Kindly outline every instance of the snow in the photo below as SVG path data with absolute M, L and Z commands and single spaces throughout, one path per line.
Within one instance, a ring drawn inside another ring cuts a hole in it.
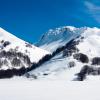
M 32 80 L 34 81 L 23 79 L 24 78 L 20 79 L 16 78 L 17 79 L 10 79 L 0 80 L 0 99 L 3 100 L 100 100 L 100 84 L 99 86 L 100 81 L 92 81 L 76 82 L 67 82 L 66 80 L 64 81 L 59 81 L 61 80 L 56 81 L 52 81 L 48 80 L 49 81 L 37 80 Z
M 4 49 L 7 51 L 12 48 L 12 49 L 17 47 L 18 45 L 19 49 L 18 47 L 18 51 L 22 51 L 20 52 L 28 54 L 32 62 L 38 62 L 41 58 L 47 54 L 50 54 L 48 51 L 41 49 L 33 45 L 32 46 L 31 44 L 32 48 L 29 48 L 25 46 L 25 43 L 28 43 L 20 39 L 8 32 L 1 28 L 0 29 L 0 40 L 6 40 L 7 42 L 7 40 L 11 42 L 11 45 L 8 46 Z M 26 50 L 30 53 L 26 53 L 25 51 Z
M 82 35 L 84 38 L 83 42 L 80 43 L 77 47 L 80 51 L 80 52 L 84 54 L 88 54 L 88 57 L 91 58 L 100 56 L 100 29 L 96 28 L 87 28 L 89 29 L 85 30 L 84 34 L 83 32 Z
M 72 26 L 65 26 L 65 28 L 69 28 L 72 32 L 73 31 L 77 28 L 76 27 Z
M 46 79 L 54 80 L 65 79 L 63 80 L 71 81 L 75 79 L 76 78 L 76 74 L 80 72 L 80 71 L 84 65 L 88 65 L 91 66 L 91 60 L 95 57 L 100 57 L 100 29 L 98 28 L 93 27 L 95 28 L 93 28 L 85 27 L 83 28 L 78 28 L 80 29 L 74 28 L 71 29 L 75 31 L 75 32 L 80 33 L 80 36 L 83 37 L 84 37 L 84 39 L 80 41 L 81 42 L 77 45 L 75 46 L 77 47 L 79 51 L 78 53 L 82 53 L 86 55 L 89 59 L 89 63 L 83 63 L 74 59 L 73 56 L 73 55 L 70 57 L 66 57 L 68 56 L 64 57 L 62 56 L 63 54 L 62 52 L 60 53 L 38 68 L 30 72 L 30 75 L 34 75 L 38 76 L 39 79 L 48 80 Z M 63 42 L 61 40 L 60 42 L 60 37 L 59 40 L 50 42 L 49 44 L 44 44 L 39 47 L 41 47 L 52 52 L 61 45 L 66 45 L 64 44 L 68 41 L 67 40 Z M 71 68 L 68 68 L 69 61 L 70 62 L 73 61 L 75 62 L 75 66 Z M 98 76 L 91 76 L 90 75 L 88 76 L 87 77 L 88 80 L 92 80 L 92 78 L 93 77 L 94 80 L 95 78 L 96 77 Z M 95 65 L 94 67 L 100 67 Z M 73 37 L 73 35 L 71 39 L 75 38 Z
M 20 40 L 20 43 L 26 42 L 18 38 L 12 34 L 8 32 L 2 28 L 0 26 L 0 40 L 1 40 L 5 39 L 3 40 L 7 39 L 9 41 L 16 42 L 14 43 L 19 43 Z
M 68 57 L 70 58 L 67 57 L 63 58 L 61 54 L 58 55 L 54 57 L 56 58 L 53 58 L 49 61 L 44 64 L 38 68 L 30 72 L 29 71 L 30 75 L 35 75 L 39 78 L 37 79 L 50 80 L 60 80 L 58 79 L 62 80 L 73 81 L 76 77 L 75 73 L 76 74 L 79 73 L 81 69 L 85 64 L 84 64 L 80 62 L 79 62 L 71 57 L 72 58 Z M 71 68 L 68 67 L 69 62 L 70 62 L 73 61 L 75 62 L 75 66 Z M 48 75 L 43 75 L 46 74 Z
M 57 28 L 53 30 L 54 29 L 51 29 L 46 33 L 42 36 L 40 40 L 37 44 L 40 48 L 44 49 L 52 53 L 58 49 L 56 48 L 62 47 L 63 46 L 71 40 L 75 38 L 85 31 L 87 28 L 86 27 L 78 28 L 71 26 L 65 26 L 63 27 Z
M 48 54 L 52 54 L 51 53 L 47 51 L 37 47 L 33 45 L 18 38 L 12 34 L 8 32 L 1 28 L 0 27 L 0 47 L 2 47 L 2 42 L 1 41 L 8 41 L 11 43 L 9 45 L 3 48 L 4 51 L 8 51 L 12 49 L 15 50 L 16 48 L 16 52 L 20 52 L 26 55 L 30 58 L 31 63 L 38 63 L 39 60 L 43 58 L 41 57 L 43 57 Z M 2 69 L 8 69 L 8 66 L 3 66 Z M 2 50 L 2 48 L 0 48 L 1 52 Z M 8 65 L 11 67 L 14 67 L 10 65 Z M 27 65 L 26 67 L 28 67 Z M 29 46 L 26 46 L 27 45 Z
M 100 100 L 100 76 L 96 76 L 90 75 L 83 81 L 82 82 L 78 81 L 72 81 L 76 78 L 75 74 L 78 73 L 85 64 L 82 63 L 74 59 L 73 60 L 73 56 L 69 57 L 63 57 L 61 52 L 47 62 L 42 65 L 38 68 L 30 72 L 30 74 L 37 75 L 38 77 L 38 79 L 28 78 L 30 79 L 23 77 L 25 76 L 19 77 L 14 77 L 10 79 L 1 79 L 0 82 L 0 99 L 3 100 L 68 100 Z M 28 47 L 25 46 L 25 41 L 19 39 L 11 34 L 0 28 L 0 40 L 2 40 L 2 39 L 10 41 L 11 43 L 10 45 L 4 48 L 4 50 L 8 51 L 10 48 L 14 48 L 17 46 L 19 46 L 18 51 L 25 53 L 30 57 L 32 62 L 36 62 L 44 56 L 44 55 L 49 54 L 55 50 L 60 46 L 65 45 L 66 42 L 68 42 L 68 40 L 62 41 L 59 37 L 56 41 L 52 41 L 48 44 L 46 44 L 40 45 L 44 48 L 50 51 L 50 52 L 40 49 L 32 45 L 32 48 Z M 82 53 L 86 54 L 89 58 L 90 60 L 94 57 L 99 56 L 100 58 L 100 29 L 96 28 L 83 28 L 75 30 L 77 29 L 75 28 L 70 26 L 66 27 L 70 29 L 70 31 L 72 31 L 77 32 L 78 36 L 81 32 L 82 34 L 80 35 L 85 37 L 84 38 L 77 46 L 77 49 L 78 47 L 80 53 Z M 71 68 L 68 67 L 68 63 L 71 61 L 73 61 L 75 62 L 75 66 Z M 60 27 L 56 30 L 57 32 L 55 35 L 59 34 Z M 70 39 L 72 39 L 76 37 L 76 35 L 73 36 L 72 33 Z M 25 51 L 26 49 L 28 52 L 27 54 Z M 90 64 L 91 64 L 91 62 L 87 63 Z M 44 74 L 48 74 L 49 75 L 44 75 Z M 51 32 L 54 30 L 50 30 Z

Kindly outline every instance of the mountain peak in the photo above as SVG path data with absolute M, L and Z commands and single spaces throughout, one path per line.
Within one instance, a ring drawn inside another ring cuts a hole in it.
M 47 32 L 44 34 L 43 35 L 40 40 L 37 44 L 37 46 L 41 47 L 42 48 L 51 52 L 53 52 L 59 47 L 66 44 L 67 42 L 74 38 L 78 36 L 82 33 L 88 28 L 85 27 L 77 28 L 73 26 L 62 26 L 64 27 L 54 28 L 56 29 L 51 29 Z M 55 45 L 57 46 L 52 46 Z

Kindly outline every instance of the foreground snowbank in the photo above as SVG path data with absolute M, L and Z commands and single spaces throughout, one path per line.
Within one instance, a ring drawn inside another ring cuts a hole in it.
M 100 100 L 100 94 L 99 96 L 100 90 L 100 84 L 99 86 L 100 81 L 92 81 L 76 82 L 59 81 L 55 80 L 57 81 L 37 80 L 29 80 L 25 79 L 21 78 L 23 79 L 10 79 L 0 80 L 0 100 Z

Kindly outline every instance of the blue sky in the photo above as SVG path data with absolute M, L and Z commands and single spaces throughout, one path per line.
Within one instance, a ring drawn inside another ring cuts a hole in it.
M 76 27 L 88 26 L 92 27 L 97 26 L 95 27 L 100 27 L 100 1 L 98 0 L 0 0 L 0 27 L 1 27 L 19 37 L 20 38 L 21 38 L 32 43 L 34 43 L 39 40 L 40 36 L 44 33 L 49 29 L 67 25 L 77 26 Z

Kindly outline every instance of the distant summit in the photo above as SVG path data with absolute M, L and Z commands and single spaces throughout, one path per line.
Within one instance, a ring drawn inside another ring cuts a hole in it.
M 63 46 L 68 42 L 74 38 L 78 36 L 82 33 L 88 28 L 86 27 L 78 28 L 71 26 L 66 26 L 58 28 L 54 29 L 51 29 L 47 32 L 44 34 L 43 35 L 40 40 L 37 44 L 37 46 L 41 47 L 42 48 L 51 52 L 55 51 L 58 47 Z

